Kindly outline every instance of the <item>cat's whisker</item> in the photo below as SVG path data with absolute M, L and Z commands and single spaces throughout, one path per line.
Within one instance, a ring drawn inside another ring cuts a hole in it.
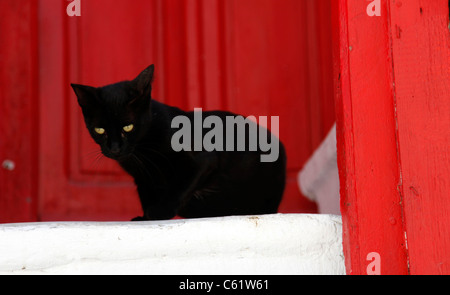
M 100 154 L 102 154 L 101 150 L 97 149 L 93 149 L 95 150 L 88 151 L 82 154 L 82 158 L 84 159 L 85 158 L 95 158 Z
M 103 155 L 100 149 L 95 149 L 84 153 L 81 157 L 84 159 L 88 159 L 90 162 L 89 168 L 96 169 L 98 168 L 99 162 L 103 156 Z
M 101 152 L 97 154 L 93 162 L 91 163 L 90 168 L 91 168 L 95 170 L 99 168 L 100 164 L 100 163 L 104 158 L 104 156 Z
M 205 188 L 201 190 L 208 193 L 218 193 L 221 191 L 214 189 L 209 188 Z

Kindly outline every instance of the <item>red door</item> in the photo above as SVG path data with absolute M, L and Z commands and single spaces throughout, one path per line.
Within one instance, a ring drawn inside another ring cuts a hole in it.
M 27 73 L 27 82 L 37 91 L 29 91 L 11 96 L 2 91 L 2 100 L 10 103 L 14 99 L 36 102 L 17 114 L 6 113 L 2 105 L 2 133 L 10 122 L 15 129 L 24 130 L 22 136 L 30 150 L 23 151 L 3 143 L 18 137 L 11 132 L 5 132 L 0 147 L 2 159 L 7 159 L 7 152 L 18 155 L 26 154 L 24 161 L 32 163 L 33 170 L 19 176 L 30 181 L 24 183 L 29 196 L 18 202 L 10 194 L 16 194 L 15 189 L 2 190 L 1 201 L 9 204 L 8 212 L 30 210 L 21 220 L 127 220 L 141 213 L 133 181 L 113 161 L 100 156 L 99 149 L 90 138 L 84 126 L 81 113 L 69 85 L 75 83 L 99 86 L 126 79 L 131 79 L 150 64 L 155 64 L 156 72 L 153 96 L 160 101 L 186 109 L 198 107 L 229 110 L 246 115 L 280 116 L 280 137 L 286 146 L 288 155 L 288 182 L 280 212 L 315 212 L 316 206 L 300 195 L 296 182 L 296 174 L 334 122 L 334 110 L 332 80 L 330 8 L 328 1 L 270 0 L 139 0 L 91 1 L 81 0 L 81 16 L 69 17 L 66 13 L 67 1 L 40 0 L 36 5 L 33 1 L 25 1 L 29 13 L 21 16 L 29 22 L 28 31 L 20 37 L 27 42 L 25 49 L 9 45 L 0 50 L 8 55 L 8 62 L 22 66 Z M 25 10 L 11 0 L 2 2 L 2 14 L 9 15 L 9 22 L 18 24 L 19 19 L 12 16 L 14 9 Z M 15 178 L 3 168 L 0 181 L 11 186 Z M 1 221 L 13 221 L 6 209 L 0 208 Z M 19 85 L 22 80 L 16 78 L 13 85 Z M 21 188 L 23 184 L 15 183 L 12 187 Z M 26 114 L 30 116 L 28 120 L 20 120 Z M 4 74 L 2 83 L 10 79 Z M 15 35 L 5 35 L 13 40 Z M 33 65 L 24 64 L 28 59 Z

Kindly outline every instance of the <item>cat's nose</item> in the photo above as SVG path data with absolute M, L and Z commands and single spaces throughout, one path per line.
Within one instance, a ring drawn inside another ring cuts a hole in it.
M 120 153 L 120 147 L 119 143 L 115 142 L 114 141 L 111 145 L 111 146 L 110 150 L 112 154 L 117 155 Z

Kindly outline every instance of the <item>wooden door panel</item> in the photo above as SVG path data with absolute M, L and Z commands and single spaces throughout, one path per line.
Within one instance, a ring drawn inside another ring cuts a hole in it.
M 5 0 L 0 2 L 0 40 L 1 44 L 0 51 L 0 222 L 21 222 L 34 221 L 37 217 L 37 151 L 36 147 L 38 139 L 36 129 L 37 119 L 36 115 L 37 103 L 37 97 L 36 93 L 37 83 L 35 77 L 37 73 L 37 56 L 36 52 L 37 40 L 37 6 L 35 1 L 29 0 L 25 1 Z

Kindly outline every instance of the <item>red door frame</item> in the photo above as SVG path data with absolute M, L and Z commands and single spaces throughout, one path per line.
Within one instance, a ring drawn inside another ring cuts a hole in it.
M 450 132 L 450 59 L 450 34 L 448 28 L 448 0 L 430 1 L 411 0 L 407 1 L 381 0 L 381 16 L 369 17 L 365 11 L 369 2 L 356 0 L 333 1 L 335 77 L 338 153 L 341 189 L 341 207 L 343 222 L 344 252 L 348 274 L 365 274 L 373 261 L 371 253 L 378 253 L 381 274 L 450 274 L 450 262 L 447 254 L 450 249 L 449 215 L 450 211 Z

